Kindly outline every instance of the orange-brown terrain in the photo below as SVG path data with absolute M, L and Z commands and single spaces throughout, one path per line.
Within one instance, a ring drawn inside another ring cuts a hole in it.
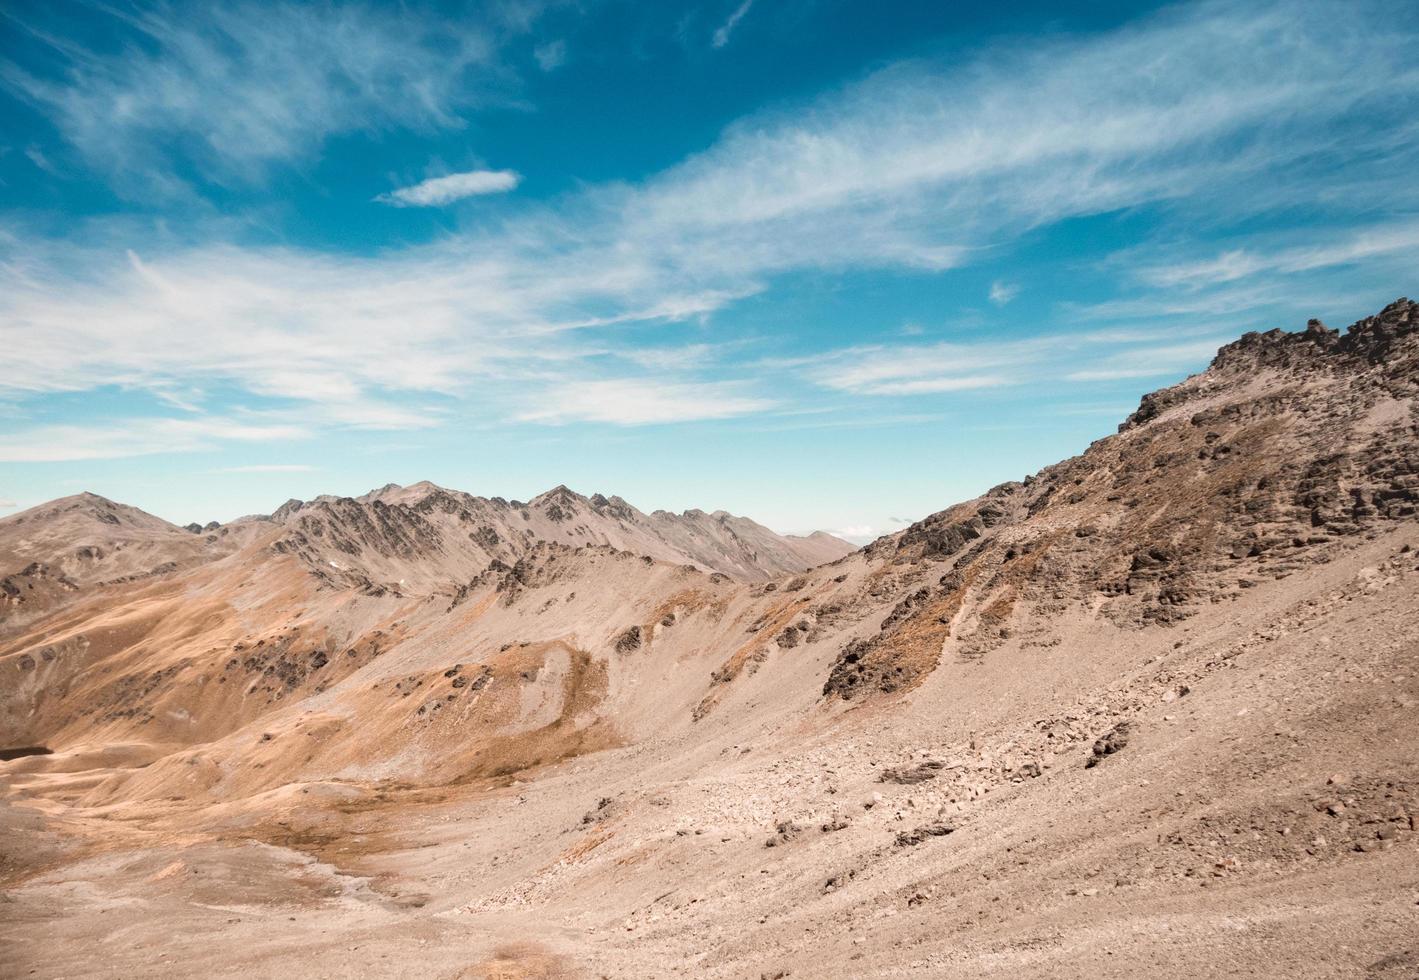
M 1419 307 L 1402 300 L 1345 331 L 1249 334 L 1220 351 L 1209 370 L 1147 397 L 1116 433 L 1076 456 L 856 550 L 826 534 L 792 539 L 723 513 L 643 514 L 621 500 L 557 489 L 525 504 L 419 485 L 284 505 L 273 515 L 185 529 L 91 494 L 62 499 L 0 521 L 0 976 L 11 977 L 1331 977 L 1416 978 L 1419 970 Z

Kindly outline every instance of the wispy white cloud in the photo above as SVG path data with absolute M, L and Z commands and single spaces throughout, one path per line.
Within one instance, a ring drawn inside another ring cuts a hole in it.
M 663 371 L 671 370 L 684 371 L 706 366 L 721 352 L 728 349 L 729 345 L 716 345 L 705 343 L 697 343 L 671 347 L 649 347 L 628 349 L 617 352 L 623 359 L 647 369 Z
M 735 29 L 753 5 L 754 0 L 743 0 L 730 14 L 726 21 L 716 29 L 712 37 L 712 46 L 717 49 L 727 45 Z
M 1345 307 L 1362 310 L 1374 297 L 1353 289 L 1338 290 L 1334 283 L 1275 277 L 1249 281 L 1236 281 L 1198 290 L 1153 290 L 1090 304 L 1070 305 L 1071 316 L 1081 322 L 1094 323 L 1122 320 L 1162 323 L 1175 318 L 1195 321 L 1201 318 L 1225 319 L 1232 330 L 1249 329 L 1257 311 L 1283 306 L 1297 307 L 1312 311 Z M 1386 275 L 1387 289 L 1393 287 L 1395 276 Z M 1266 330 L 1282 324 L 1266 323 Z
M 38 169 L 51 174 L 57 173 L 56 169 L 38 145 L 30 144 L 24 151 L 26 156 Z
M 624 424 L 733 416 L 766 409 L 765 386 L 714 387 L 743 365 L 663 364 L 656 382 L 607 380 L 593 363 L 626 327 L 711 318 L 790 272 L 885 269 L 926 273 L 967 264 L 1052 221 L 1127 208 L 1173 209 L 1214 221 L 1296 206 L 1352 210 L 1419 207 L 1419 188 L 1392 179 L 1418 156 L 1414 135 L 1401 125 L 1419 92 L 1413 37 L 1385 3 L 1357 4 L 1339 25 L 1323 6 L 1204 3 L 1172 10 L 1109 34 L 1010 44 L 949 65 L 920 61 L 890 67 L 812 102 L 761 113 L 732 126 L 708 149 L 640 182 L 591 186 L 426 245 L 355 257 L 282 247 L 183 246 L 131 234 L 59 243 L 0 231 L 0 388 L 16 398 L 116 384 L 175 392 L 221 385 L 252 396 L 300 402 L 305 426 L 436 426 L 470 404 L 485 416 Z M 212 166 L 246 171 L 317 151 L 321 140 L 352 128 L 456 126 L 493 54 L 481 32 L 454 36 L 452 61 L 426 57 L 424 34 L 391 32 L 375 7 L 350 15 L 291 6 L 255 28 L 227 24 L 227 8 L 196 26 L 137 22 L 153 40 L 149 53 L 76 65 L 64 85 L 6 76 L 52 112 L 61 131 L 86 154 L 141 173 L 174 137 L 188 133 Z M 830 353 L 801 368 L 818 389 L 847 395 L 967 391 L 1087 368 L 1050 362 L 1047 343 L 1012 348 L 924 345 Z M 1138 297 L 1074 312 L 1078 320 L 1205 316 L 1274 301 L 1280 293 L 1240 277 L 1231 296 Z M 1217 273 L 1204 271 L 1138 281 L 1155 290 Z M 1093 370 L 1142 371 L 1146 364 L 1098 364 Z M 1360 104 L 1375 126 L 1352 124 Z M 1292 255 L 1288 268 L 1320 260 Z M 1353 178 L 1335 186 L 1337 168 Z
M 1293 275 L 1341 265 L 1348 265 L 1396 256 L 1410 258 L 1419 246 L 1419 221 L 1410 220 L 1342 230 L 1328 235 L 1328 240 L 1312 242 L 1304 245 L 1282 244 L 1273 239 L 1250 246 L 1226 250 L 1214 256 L 1201 259 L 1142 266 L 1136 273 L 1141 280 L 1153 286 L 1199 289 L 1235 282 L 1262 274 Z M 1295 233 L 1287 235 L 1287 242 L 1295 242 Z
M 509 170 L 476 170 L 427 179 L 417 184 L 401 188 L 379 196 L 376 200 L 398 206 L 443 206 L 468 197 L 508 192 L 516 188 L 522 179 L 519 173 Z
M 317 470 L 315 466 L 303 464 L 254 464 L 249 465 L 222 467 L 212 471 L 218 473 L 282 473 L 313 472 Z
M 830 214 L 847 205 L 861 218 L 875 206 L 888 206 L 896 243 L 915 230 L 922 247 L 973 243 L 988 227 L 992 232 L 1150 201 L 1179 201 L 1225 177 L 1228 189 L 1259 179 L 1287 160 L 1303 160 L 1315 147 L 1290 146 L 1276 128 L 1340 118 L 1359 100 L 1413 90 L 1418 80 L 1402 66 L 1401 44 L 1355 27 L 1333 35 L 1301 5 L 1249 8 L 1212 3 L 1090 41 L 1024 46 L 962 70 L 914 64 L 889 69 L 791 119 L 755 119 L 731 130 L 716 148 L 665 175 L 650 197 L 657 215 L 688 204 L 681 219 L 722 228 L 745 222 L 785 222 L 802 213 Z M 1372 52 L 1395 69 L 1379 77 L 1353 70 L 1354 58 L 1364 59 L 1372 41 L 1380 45 Z M 1245 142 L 1223 151 L 1222 140 Z
M 1233 338 L 1231 334 L 1179 344 L 1155 344 L 1101 356 L 1091 361 L 1091 366 L 1065 373 L 1065 380 L 1079 382 L 1116 380 L 1155 377 L 1175 374 L 1186 367 L 1204 364 L 1214 356 L 1219 348 Z
M 538 400 L 539 404 L 518 415 L 522 421 L 556 424 L 582 421 L 629 425 L 681 422 L 728 418 L 764 411 L 773 407 L 774 401 L 744 393 L 742 386 L 728 382 L 698 383 L 668 383 L 642 379 L 576 381 L 544 393 Z
M 795 362 L 807 379 L 826 388 L 858 395 L 885 396 L 929 395 L 1060 381 L 1098 381 L 1155 376 L 1205 364 L 1229 337 L 1200 336 L 1196 327 L 1166 331 L 1109 329 L 1050 334 L 1012 340 L 989 340 L 964 343 L 906 344 L 846 348 Z
M 12 500 L 0 499 L 0 510 L 8 510 L 18 508 L 18 503 Z
M 856 430 L 876 428 L 898 428 L 908 426 L 936 425 L 948 421 L 948 416 L 941 413 L 864 413 L 859 406 L 852 406 L 852 410 L 846 413 L 828 414 L 828 410 L 816 411 L 796 411 L 785 409 L 776 412 L 771 420 L 766 420 L 755 425 L 756 431 L 777 432 L 794 432 L 824 430 Z
M 855 394 L 878 395 L 923 394 L 982 389 L 1018 383 L 1017 369 L 1029 355 L 1032 360 L 1036 355 L 1032 349 L 1016 344 L 907 344 L 846 348 L 807 360 L 805 377 L 822 387 Z
M 1019 285 L 998 280 L 993 282 L 989 290 L 989 299 L 994 305 L 1003 307 L 1012 301 L 1018 294 L 1020 289 Z
M 567 55 L 567 46 L 565 41 L 558 39 L 535 46 L 533 52 L 534 58 L 542 71 L 548 72 L 554 71 L 565 63 Z
M 309 436 L 309 431 L 295 424 L 250 422 L 219 418 L 189 419 L 142 418 L 95 425 L 45 425 L 18 432 L 0 434 L 0 462 L 47 462 L 110 459 L 134 456 L 196 451 L 226 442 L 255 443 L 297 439 Z
M 201 411 L 201 404 L 204 394 L 201 389 L 193 387 L 181 388 L 173 388 L 160 385 L 153 385 L 149 390 L 154 397 L 165 404 L 185 412 L 196 413 Z
M 828 533 L 838 537 L 856 543 L 865 543 L 873 539 L 875 535 L 873 526 L 869 524 L 855 524 L 833 530 Z
M 309 160 L 329 137 L 348 132 L 399 129 L 427 131 L 462 127 L 464 111 L 505 100 L 506 78 L 498 56 L 500 42 L 512 29 L 507 23 L 424 15 L 408 7 L 360 3 L 342 5 L 240 2 L 214 5 L 91 8 L 86 12 L 123 43 L 89 51 L 68 39 L 53 39 L 52 52 L 65 73 L 60 80 L 8 60 L 0 69 L 0 82 L 42 109 L 91 166 L 112 176 L 131 195 L 180 194 L 188 188 L 178 173 L 188 163 L 216 182 L 257 181 L 273 163 Z

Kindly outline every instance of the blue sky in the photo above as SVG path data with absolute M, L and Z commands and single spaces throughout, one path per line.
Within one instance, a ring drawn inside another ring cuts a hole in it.
M 1203 368 L 1218 345 L 1249 329 L 1300 328 L 1311 315 L 1341 326 L 1414 289 L 1419 212 L 1419 11 L 1407 2 L 981 5 L 788 0 L 669 3 L 506 1 L 480 4 L 6 4 L 0 26 L 0 514 L 86 488 L 186 523 L 269 511 L 287 498 L 426 479 L 478 493 L 524 498 L 557 484 L 622 495 L 642 508 L 728 508 L 789 532 L 823 528 L 867 538 L 1071 454 L 1111 431 L 1142 394 Z

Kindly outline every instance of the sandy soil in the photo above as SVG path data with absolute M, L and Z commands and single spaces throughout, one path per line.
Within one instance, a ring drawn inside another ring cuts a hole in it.
M 1414 976 L 1419 969 L 1419 855 L 1411 823 L 1419 807 L 1414 731 L 1419 694 L 1419 567 L 1413 532 L 1380 538 L 1347 559 L 1260 589 L 1177 630 L 1140 635 L 1069 622 L 1059 646 L 945 665 L 904 704 L 856 709 L 807 728 L 794 710 L 756 700 L 792 683 L 793 663 L 769 663 L 752 678 L 759 687 L 712 729 L 698 727 L 549 766 L 507 782 L 401 790 L 348 782 L 307 784 L 224 808 L 155 801 L 128 808 L 62 806 L 50 801 L 87 773 L 63 754 L 7 762 L 5 944 L 0 971 L 13 976 L 714 976 Z M 1092 740 L 1122 719 L 1131 724 L 1128 745 L 1088 769 Z M 880 783 L 881 773 L 929 759 L 948 763 L 923 783 Z M 941 823 L 953 832 L 899 845 L 898 834 Z M 1015 774 L 1036 759 L 1041 776 Z

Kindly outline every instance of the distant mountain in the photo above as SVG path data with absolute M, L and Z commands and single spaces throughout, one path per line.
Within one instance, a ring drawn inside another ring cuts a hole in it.
M 274 552 L 296 556 L 321 582 L 373 594 L 452 591 L 492 566 L 511 566 L 540 543 L 575 547 L 601 545 L 746 581 L 760 581 L 841 558 L 857 547 L 821 531 L 807 536 L 780 535 L 751 520 L 721 511 L 645 514 L 618 497 L 580 496 L 562 485 L 527 502 L 479 497 L 424 482 L 405 487 L 391 484 L 355 499 L 328 495 L 309 501 L 290 500 L 271 515 L 258 515 L 223 524 L 176 526 L 141 510 L 88 492 L 48 502 L 0 520 L 0 625 L 13 624 L 62 603 L 84 589 L 157 578 L 213 561 L 260 541 Z
M 208 541 L 140 510 L 87 492 L 48 502 L 0 520 L 0 625 L 10 624 L 54 607 L 81 589 L 163 575 L 205 561 L 217 553 Z
M 722 512 L 687 511 L 678 515 L 661 510 L 647 515 L 617 496 L 582 496 L 561 485 L 526 502 L 475 496 L 424 482 L 405 487 L 391 484 L 358 498 L 321 497 L 309 502 L 289 501 L 268 518 L 285 529 L 274 549 L 301 557 L 322 579 L 389 591 L 427 590 L 468 581 L 495 561 L 510 566 L 540 542 L 570 546 L 602 545 L 671 563 L 685 564 L 745 581 L 760 581 L 832 561 L 856 550 L 855 546 L 823 532 L 805 536 L 780 535 L 751 520 Z

